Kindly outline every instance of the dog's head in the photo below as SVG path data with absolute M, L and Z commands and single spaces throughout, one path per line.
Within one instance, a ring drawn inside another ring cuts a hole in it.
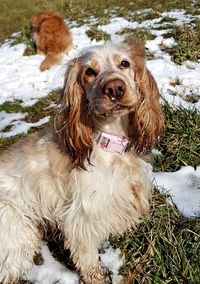
M 163 127 L 163 117 L 159 101 L 159 92 L 155 81 L 145 65 L 145 54 L 143 45 L 135 39 L 128 43 L 123 43 L 115 45 L 109 42 L 104 45 L 91 47 L 82 52 L 79 57 L 69 62 L 65 77 L 65 82 L 63 91 L 61 95 L 61 108 L 57 122 L 57 129 L 60 136 L 60 140 L 63 146 L 72 159 L 74 166 L 84 167 L 84 159 L 89 159 L 93 146 L 92 137 L 92 133 L 95 127 L 95 120 L 103 121 L 111 117 L 118 117 L 124 115 L 128 115 L 127 135 L 132 144 L 137 152 L 147 152 L 152 149 L 158 136 L 161 132 Z
M 50 18 L 55 17 L 59 17 L 60 19 L 60 15 L 57 13 L 52 11 L 49 11 L 45 12 L 41 12 L 32 16 L 30 20 L 30 29 L 32 33 L 34 32 L 38 32 L 40 31 L 40 27 L 43 22 Z

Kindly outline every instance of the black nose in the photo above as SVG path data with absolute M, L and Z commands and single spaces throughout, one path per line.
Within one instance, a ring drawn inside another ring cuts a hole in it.
M 120 79 L 115 79 L 107 82 L 103 87 L 103 94 L 106 95 L 112 100 L 121 99 L 124 94 L 126 90 L 126 86 L 124 82 Z

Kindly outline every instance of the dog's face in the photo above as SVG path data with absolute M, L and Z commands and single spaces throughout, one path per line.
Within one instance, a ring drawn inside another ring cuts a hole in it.
M 139 100 L 139 94 L 136 90 L 134 66 L 134 62 L 132 60 L 128 51 L 120 46 L 114 46 L 108 43 L 105 45 L 92 48 L 82 55 L 78 60 L 80 64 L 79 80 L 88 100 L 90 111 L 94 112 L 98 116 L 119 116 L 134 110 Z
M 134 39 L 128 43 L 112 44 L 114 43 L 107 43 L 101 46 L 91 47 L 84 51 L 76 58 L 69 62 L 65 76 L 65 81 L 63 91 L 61 95 L 61 108 L 56 125 L 63 147 L 70 156 L 75 165 L 83 167 L 85 158 L 89 159 L 93 146 L 92 134 L 95 130 L 95 126 L 98 119 L 98 129 L 104 122 L 109 124 L 110 117 L 114 118 L 119 116 L 126 115 L 125 133 L 137 152 L 147 153 L 151 150 L 162 130 L 163 126 L 163 116 L 159 101 L 159 93 L 156 82 L 146 67 L 144 56 L 144 47 L 138 40 Z

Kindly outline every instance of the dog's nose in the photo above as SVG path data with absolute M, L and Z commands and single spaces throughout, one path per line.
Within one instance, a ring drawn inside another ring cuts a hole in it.
M 107 82 L 103 87 L 103 94 L 106 95 L 112 100 L 120 99 L 124 94 L 126 90 L 126 86 L 124 82 L 120 79 L 115 79 Z

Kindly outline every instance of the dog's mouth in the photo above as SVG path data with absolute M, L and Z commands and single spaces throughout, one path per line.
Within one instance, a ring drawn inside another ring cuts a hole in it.
M 115 104 L 115 105 L 110 108 L 111 109 L 100 111 L 98 111 L 98 115 L 106 117 L 113 116 L 114 116 L 126 113 L 128 110 L 129 112 L 130 107 L 129 107 L 125 105 L 119 104 Z

